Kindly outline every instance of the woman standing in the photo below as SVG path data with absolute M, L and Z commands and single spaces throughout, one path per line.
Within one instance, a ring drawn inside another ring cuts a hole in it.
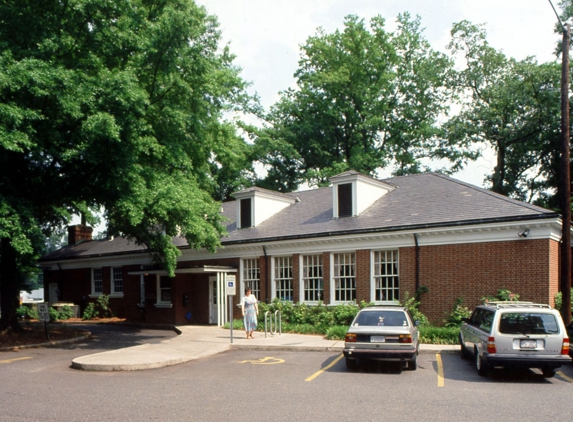
M 242 313 L 244 320 L 244 325 L 247 339 L 254 339 L 253 333 L 257 326 L 257 317 L 259 312 L 256 297 L 252 293 L 251 288 L 247 287 L 245 290 L 245 295 L 242 301 Z

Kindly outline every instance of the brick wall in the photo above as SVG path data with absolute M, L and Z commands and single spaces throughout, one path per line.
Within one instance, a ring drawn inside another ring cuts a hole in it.
M 451 311 L 456 298 L 463 297 L 465 305 L 471 308 L 480 303 L 482 297 L 495 295 L 499 289 L 507 289 L 520 295 L 520 300 L 534 301 L 553 305 L 555 293 L 558 287 L 558 243 L 550 240 L 515 241 L 435 246 L 421 246 L 420 251 L 420 285 L 428 287 L 429 292 L 423 295 L 421 301 L 421 311 L 429 317 L 432 322 L 441 323 Z M 407 292 L 415 294 L 415 248 L 400 248 L 400 266 L 401 298 Z

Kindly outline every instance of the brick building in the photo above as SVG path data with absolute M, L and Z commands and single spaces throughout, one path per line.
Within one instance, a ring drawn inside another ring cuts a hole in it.
M 223 247 L 214 254 L 190 248 L 182 238 L 173 239 L 181 251 L 175 277 L 171 278 L 153 264 L 150 254 L 144 248 L 121 238 L 92 241 L 90 228 L 81 225 L 69 227 L 69 246 L 40 259 L 45 275 L 45 289 L 49 301 L 73 302 L 83 307 L 103 294 L 109 295 L 111 306 L 116 315 L 134 320 L 156 323 L 193 324 L 217 324 L 229 320 L 225 281 L 230 274 L 236 277 L 238 290 L 232 301 L 237 305 L 247 284 L 261 301 L 269 301 L 276 297 L 296 302 L 335 304 L 357 301 L 377 302 L 404 298 L 407 292 L 411 297 L 421 285 L 429 290 L 422 297 L 421 309 L 434 323 L 440 323 L 452 309 L 456 298 L 462 297 L 467 306 L 477 305 L 482 297 L 495 294 L 501 287 L 520 294 L 521 299 L 553 304 L 558 288 L 559 243 L 561 236 L 561 219 L 557 213 L 505 197 L 442 175 L 430 173 L 378 180 L 351 171 L 332 177 L 331 187 L 285 194 L 254 187 L 236 193 L 234 201 L 222 203 L 222 212 L 227 218 L 227 236 L 222 239 Z

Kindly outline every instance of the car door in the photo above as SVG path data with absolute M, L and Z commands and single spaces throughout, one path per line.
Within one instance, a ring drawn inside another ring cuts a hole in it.
M 483 335 L 483 331 L 481 327 L 485 316 L 487 311 L 482 308 L 476 308 L 472 314 L 468 323 L 464 327 L 462 335 L 465 348 L 473 354 L 474 349 L 480 342 Z

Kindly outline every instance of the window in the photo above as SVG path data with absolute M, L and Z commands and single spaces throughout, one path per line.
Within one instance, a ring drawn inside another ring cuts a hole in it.
M 244 259 L 242 262 L 243 266 L 242 271 L 242 281 L 245 288 L 250 287 L 254 296 L 260 300 L 260 273 L 259 262 L 258 258 L 253 258 L 251 259 Z
M 374 268 L 373 272 L 374 280 L 374 301 L 388 301 L 399 300 L 399 285 L 398 262 L 398 251 L 375 251 L 373 260 Z
M 252 226 L 252 205 L 251 198 L 240 199 L 240 228 L 248 228 Z
M 334 298 L 334 302 L 345 302 L 354 301 L 356 298 L 355 257 L 355 253 L 338 253 L 333 255 L 333 266 Z
M 293 301 L 293 287 L 292 272 L 293 274 L 292 265 L 292 257 L 274 257 L 274 280 L 276 297 L 281 300 Z
M 123 269 L 120 267 L 114 267 L 113 269 L 112 267 L 111 280 L 111 294 L 114 295 L 122 295 L 123 293 Z
M 160 276 L 158 280 L 157 299 L 157 305 L 171 305 L 171 279 L 167 276 Z
M 302 257 L 302 281 L 304 292 L 303 296 L 305 302 L 316 302 L 324 300 L 322 255 L 307 255 Z
M 352 183 L 347 183 L 338 185 L 338 218 L 349 217 L 353 216 L 352 197 Z
M 92 272 L 92 295 L 99 295 L 103 294 L 103 274 L 102 269 L 93 269 Z

